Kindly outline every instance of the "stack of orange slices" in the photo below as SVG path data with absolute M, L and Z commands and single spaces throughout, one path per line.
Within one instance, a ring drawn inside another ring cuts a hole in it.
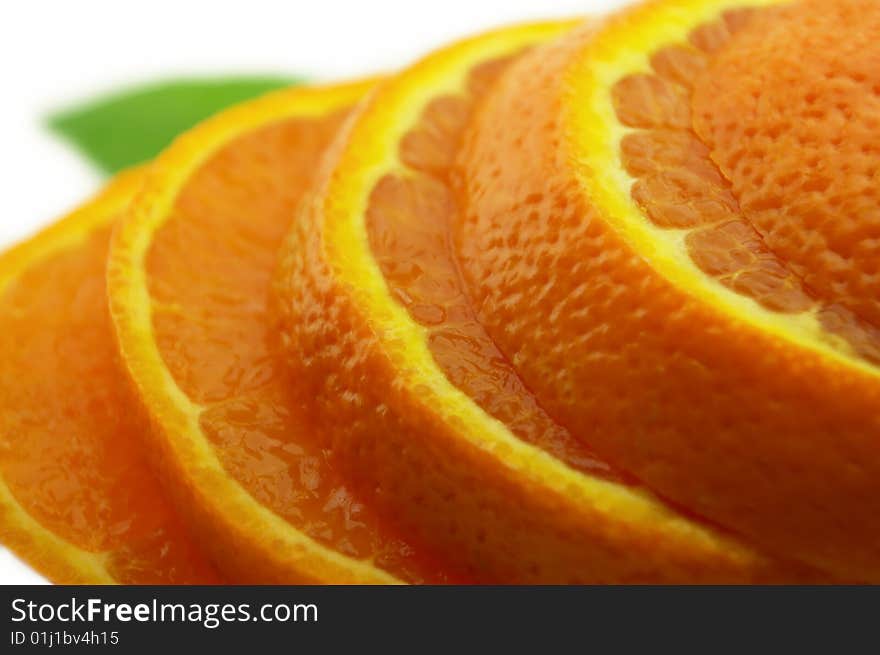
M 54 581 L 83 583 L 880 583 L 880 65 L 880 9 L 875 0 L 649 0 L 605 17 L 514 26 L 460 41 L 387 78 L 281 91 L 228 110 L 183 135 L 151 164 L 116 178 L 96 199 L 0 259 L 0 540 Z

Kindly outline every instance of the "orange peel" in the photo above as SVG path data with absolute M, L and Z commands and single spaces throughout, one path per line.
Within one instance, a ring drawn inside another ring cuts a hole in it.
M 518 582 L 687 582 L 820 579 L 806 568 L 768 557 L 709 525 L 682 514 L 623 476 L 553 423 L 476 321 L 473 306 L 466 302 L 449 250 L 448 225 L 458 214 L 455 158 L 462 135 L 474 128 L 474 115 L 488 119 L 480 102 L 494 97 L 493 82 L 509 60 L 528 50 L 510 69 L 522 70 L 520 62 L 557 56 L 553 41 L 573 29 L 573 22 L 513 27 L 470 39 L 435 53 L 382 85 L 367 99 L 333 145 L 311 202 L 304 206 L 283 250 L 276 291 L 283 314 L 285 345 L 296 382 L 307 390 L 331 447 L 352 478 L 377 491 L 377 497 L 413 534 L 442 548 L 481 578 Z M 503 99 L 512 107 L 524 107 L 536 89 L 517 76 L 521 91 Z M 537 320 L 548 318 L 538 304 L 527 310 Z M 504 196 L 517 190 L 501 190 L 488 180 L 485 188 Z M 519 159 L 530 157 L 528 144 L 520 143 Z M 510 88 L 510 71 L 498 83 Z M 595 27 L 588 25 L 575 34 L 589 34 Z
M 596 33 L 570 36 L 557 61 L 537 55 L 507 76 L 483 109 L 460 159 L 464 207 L 452 232 L 469 296 L 489 334 L 551 416 L 604 457 L 662 497 L 778 557 L 793 558 L 845 579 L 880 580 L 878 406 L 880 395 L 872 251 L 877 241 L 874 135 L 865 125 L 876 124 L 878 15 L 872 2 L 664 0 L 645 3 L 609 18 Z

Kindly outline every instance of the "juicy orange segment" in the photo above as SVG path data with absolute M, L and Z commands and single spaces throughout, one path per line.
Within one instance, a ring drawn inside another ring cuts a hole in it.
M 611 17 L 595 34 L 575 34 L 559 47 L 562 57 L 537 52 L 503 79 L 474 122 L 460 157 L 462 188 L 453 232 L 457 260 L 479 321 L 547 413 L 602 457 L 660 496 L 779 557 L 792 557 L 842 578 L 880 580 L 880 442 L 876 248 L 878 244 L 876 130 L 880 15 L 871 1 L 658 0 Z
M 405 538 L 341 477 L 308 414 L 304 399 L 291 397 L 287 389 L 296 386 L 279 363 L 269 302 L 269 287 L 277 246 L 306 193 L 321 154 L 352 107 L 373 83 L 366 82 L 325 88 L 290 90 L 232 109 L 187 134 L 158 159 L 142 194 L 116 233 L 111 254 L 109 284 L 113 313 L 124 361 L 157 428 L 157 447 L 163 454 L 164 471 L 194 523 L 210 543 L 219 564 L 235 580 L 253 582 L 379 583 L 451 580 L 452 571 L 411 540 Z
M 451 227 L 464 215 L 459 198 L 463 181 L 455 165 L 463 137 L 472 131 L 505 132 L 505 124 L 486 125 L 499 83 L 504 105 L 522 112 L 537 101 L 543 113 L 529 114 L 527 124 L 541 130 L 554 125 L 554 114 L 543 111 L 558 59 L 567 60 L 571 45 L 543 45 L 573 29 L 573 23 L 517 26 L 478 37 L 442 50 L 380 86 L 341 133 L 316 184 L 314 201 L 303 206 L 282 255 L 278 288 L 289 360 L 296 383 L 306 389 L 333 451 L 354 481 L 377 491 L 377 498 L 414 534 L 437 545 L 470 568 L 477 579 L 528 582 L 734 581 L 820 579 L 807 569 L 766 556 L 669 507 L 552 418 L 518 372 L 519 358 L 505 356 L 478 319 L 480 306 L 467 298 L 450 245 Z M 504 240 L 479 240 L 490 253 L 503 249 L 509 261 L 497 261 L 488 277 L 500 281 L 518 266 L 541 276 L 552 263 L 516 253 L 527 246 L 495 216 Z M 557 348 L 538 324 L 555 320 L 542 303 L 547 290 L 532 290 L 531 295 L 506 299 L 519 315 L 504 314 L 513 329 L 526 321 L 547 350 Z M 468 187 L 499 198 L 517 197 L 516 209 L 524 218 L 544 208 L 546 189 L 524 197 L 517 189 L 497 186 L 495 172 L 467 180 Z M 544 146 L 521 131 L 516 146 L 518 163 Z M 483 153 L 480 162 L 502 175 L 505 153 Z M 544 171 L 531 166 L 530 189 L 547 182 Z M 550 204 L 560 217 L 577 220 L 572 207 Z M 574 37 L 578 44 L 594 28 L 587 26 Z M 578 266 L 574 259 L 552 265 Z M 557 368 L 543 373 L 555 380 Z
M 101 194 L 47 230 L 0 257 L 0 400 L 0 540 L 42 573 L 57 582 L 71 584 L 127 583 L 132 584 L 216 583 L 221 580 L 195 546 L 147 466 L 140 441 L 145 426 L 132 411 L 124 374 L 119 370 L 105 291 L 105 264 L 112 224 L 124 210 L 144 177 L 140 170 L 119 175 Z

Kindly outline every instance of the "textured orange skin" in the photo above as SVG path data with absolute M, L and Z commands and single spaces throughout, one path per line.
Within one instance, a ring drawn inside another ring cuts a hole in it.
M 742 208 L 728 181 L 712 159 L 712 151 L 697 134 L 690 117 L 701 112 L 692 109 L 694 86 L 719 50 L 753 20 L 767 20 L 775 8 L 726 10 L 722 17 L 702 24 L 691 32 L 689 43 L 679 43 L 661 48 L 651 55 L 653 71 L 626 75 L 611 88 L 617 119 L 632 130 L 620 140 L 621 164 L 635 181 L 631 184 L 631 196 L 644 214 L 659 228 L 685 230 L 688 255 L 702 271 L 736 292 L 752 298 L 772 311 L 792 314 L 814 310 L 816 304 L 801 280 L 767 245 L 759 232 L 742 215 Z M 706 85 L 701 83 L 698 88 L 703 96 Z M 706 98 L 723 98 L 724 94 L 715 94 Z M 728 126 L 739 124 L 738 116 Z
M 409 168 L 405 174 L 384 175 L 371 192 L 365 218 L 372 253 L 393 297 L 406 307 L 411 318 L 429 330 L 428 344 L 433 358 L 447 378 L 489 414 L 506 425 L 521 440 L 532 443 L 576 469 L 619 482 L 626 480 L 593 453 L 587 444 L 573 437 L 549 418 L 483 330 L 462 290 L 454 259 L 448 245 L 450 219 L 457 210 L 454 188 L 454 160 L 462 135 L 481 98 L 514 57 L 481 63 L 468 74 L 467 92 L 435 98 L 428 104 L 416 125 L 406 133 L 400 144 L 400 158 Z
M 105 572 L 116 582 L 128 584 L 213 584 L 222 580 L 197 547 L 163 493 L 148 463 L 141 440 L 147 426 L 129 398 L 124 374 L 119 368 L 105 291 L 105 265 L 110 233 L 116 214 L 103 211 L 100 198 L 0 258 L 0 273 L 15 275 L 0 299 L 0 390 L 4 410 L 0 413 L 0 476 L 26 512 L 60 538 L 87 552 L 106 554 Z M 6 523 L 4 512 L 0 509 L 0 534 L 7 545 L 56 583 L 102 583 L 46 551 L 46 545 Z M 60 234 L 75 230 L 85 233 L 79 240 L 22 268 L 15 261 Z M 131 171 L 110 185 L 109 193 L 134 193 L 142 174 Z
M 833 2 L 811 0 L 806 9 L 784 8 L 761 30 L 749 30 L 731 47 L 719 52 L 693 99 L 694 125 L 730 185 L 748 221 L 757 229 L 768 246 L 827 307 L 845 311 L 864 326 L 856 344 L 862 355 L 880 363 L 880 218 L 880 148 L 877 143 L 880 126 L 880 13 L 872 0 L 849 0 Z M 758 72 L 749 62 L 762 61 Z
M 542 52 L 526 57 L 507 75 L 472 126 L 461 158 L 465 208 L 454 235 L 460 263 L 482 323 L 552 416 L 591 445 L 613 465 L 631 473 L 666 498 L 739 533 L 773 553 L 792 556 L 848 578 L 880 581 L 880 414 L 880 386 L 876 378 L 791 345 L 704 304 L 659 275 L 585 197 L 575 170 L 579 153 L 571 151 L 571 118 L 579 106 L 571 83 L 590 56 L 602 57 L 602 35 L 625 31 L 650 11 L 651 3 L 610 19 L 596 40 L 583 33 L 571 36 L 555 58 Z
M 811 572 L 754 554 L 733 550 L 707 558 L 689 543 L 669 543 L 656 534 L 629 532 L 628 527 L 610 522 L 564 494 L 547 493 L 508 468 L 490 451 L 472 445 L 457 434 L 468 427 L 446 419 L 442 408 L 424 401 L 421 390 L 410 385 L 406 373 L 389 356 L 368 312 L 359 301 L 360 291 L 339 279 L 335 267 L 345 265 L 329 256 L 327 238 L 338 213 L 334 191 L 345 183 L 351 167 L 358 165 L 358 148 L 352 144 L 360 128 L 381 115 L 386 101 L 401 89 L 393 81 L 370 97 L 337 139 L 316 182 L 316 200 L 304 206 L 284 252 L 278 278 L 290 364 L 296 380 L 311 394 L 313 407 L 335 453 L 352 477 L 377 491 L 378 498 L 416 535 L 437 545 L 469 567 L 477 580 L 523 583 L 734 582 L 821 579 Z M 429 324 L 436 309 L 409 306 L 411 314 Z M 393 260 L 384 269 L 392 288 L 395 281 Z M 417 67 L 401 76 L 401 85 L 420 74 Z M 376 189 L 398 184 L 388 176 Z M 439 168 L 422 159 L 422 170 Z M 383 188 L 381 193 L 394 199 L 394 189 Z M 431 259 L 420 258 L 413 263 L 431 265 Z M 405 140 L 400 153 L 411 157 Z M 433 227 L 409 226 L 430 233 Z M 406 236 L 402 242 L 419 245 Z

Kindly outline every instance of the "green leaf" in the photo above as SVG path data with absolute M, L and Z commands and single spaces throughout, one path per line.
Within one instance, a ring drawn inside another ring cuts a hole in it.
M 299 80 L 289 78 L 264 76 L 260 77 L 233 77 L 202 79 L 177 79 L 139 87 L 100 98 L 82 105 L 63 110 L 49 117 L 47 126 L 75 146 L 105 173 L 112 174 L 124 168 L 152 159 L 178 135 L 209 116 L 226 107 L 275 89 L 296 84 Z

